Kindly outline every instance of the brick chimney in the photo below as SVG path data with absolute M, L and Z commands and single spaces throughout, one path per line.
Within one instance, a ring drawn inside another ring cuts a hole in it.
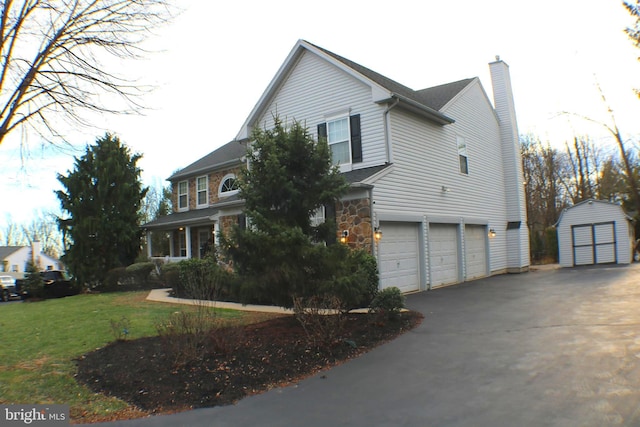
M 499 120 L 500 133 L 504 172 L 507 207 L 507 222 L 506 227 L 507 249 L 507 272 L 516 272 L 527 271 L 530 263 L 529 252 L 529 236 L 527 222 L 523 169 L 515 107 L 509 69 L 508 65 L 496 55 L 496 61 L 489 64 L 491 75 L 495 110 Z

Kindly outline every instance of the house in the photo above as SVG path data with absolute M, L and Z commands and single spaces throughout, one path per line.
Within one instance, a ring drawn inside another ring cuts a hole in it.
M 28 262 L 31 261 L 35 263 L 40 270 L 63 270 L 62 263 L 57 259 L 42 252 L 41 243 L 36 240 L 29 246 L 0 246 L 0 272 L 12 273 L 11 275 L 15 277 L 22 277 L 26 271 Z
M 371 251 L 378 259 L 381 287 L 396 286 L 406 292 L 430 289 L 500 273 L 527 271 L 529 266 L 529 242 L 517 126 L 508 65 L 498 58 L 489 65 L 493 83 L 494 107 L 477 77 L 416 91 L 349 60 L 301 39 L 296 44 L 251 112 L 234 140 L 171 176 L 175 209 L 172 214 L 145 225 L 147 232 L 168 232 L 172 240 L 170 257 L 202 256 L 209 243 L 214 244 L 217 233 L 235 222 L 243 223 L 242 200 L 238 199 L 234 181 L 245 161 L 243 156 L 253 127 L 271 127 L 276 111 L 281 120 L 294 119 L 307 124 L 315 137 L 327 137 L 334 161 L 350 184 L 350 190 L 337 205 L 318 213 L 318 220 L 335 215 L 339 235 L 350 245 Z
M 634 229 L 631 218 L 625 213 L 620 205 L 600 200 L 589 199 L 563 210 L 556 225 L 558 239 L 559 257 L 559 266 L 566 267 L 614 263 L 619 264 L 628 264 L 633 261 L 634 241 Z

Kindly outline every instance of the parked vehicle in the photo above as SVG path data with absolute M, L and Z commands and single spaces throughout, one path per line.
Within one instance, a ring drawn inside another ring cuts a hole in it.
M 6 275 L 2 275 L 0 278 L 0 301 L 6 302 L 7 301 L 14 297 L 18 297 L 18 295 L 15 284 L 15 279 L 11 276 Z
M 36 295 L 36 292 L 28 288 L 26 279 L 18 279 L 15 284 L 17 292 L 22 299 L 34 296 L 40 296 L 46 298 L 58 298 L 75 295 L 79 293 L 63 271 L 55 270 L 47 270 L 40 272 L 42 283 L 42 295 Z

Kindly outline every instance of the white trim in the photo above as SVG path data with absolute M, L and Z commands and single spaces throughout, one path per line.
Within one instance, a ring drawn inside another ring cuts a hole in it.
M 182 180 L 177 183 L 178 188 L 177 191 L 177 199 L 178 211 L 188 211 L 189 209 L 189 181 L 187 180 Z M 185 206 L 181 206 L 180 202 L 181 196 L 183 193 L 180 192 L 180 188 L 182 183 L 185 183 L 185 187 L 186 191 L 184 194 L 186 197 L 186 204 Z
M 221 197 L 228 197 L 236 194 L 240 191 L 239 190 L 235 190 L 227 191 L 223 192 L 222 189 L 223 185 L 227 180 L 232 179 L 237 180 L 237 176 L 235 174 L 231 173 L 226 175 L 221 179 L 218 189 L 218 196 Z
M 209 179 L 208 175 L 202 175 L 204 176 L 200 176 L 196 177 L 195 181 L 196 199 L 196 207 L 199 208 L 207 207 L 209 204 Z M 204 178 L 205 180 L 205 186 L 204 190 L 205 196 L 205 202 L 201 204 L 200 202 L 199 204 L 199 195 L 201 190 L 199 188 L 199 180 L 201 179 Z

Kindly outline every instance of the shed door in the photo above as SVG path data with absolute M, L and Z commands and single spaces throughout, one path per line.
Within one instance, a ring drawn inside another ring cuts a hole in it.
M 487 276 L 486 238 L 487 240 L 486 227 L 477 225 L 465 225 L 465 257 L 466 279 L 469 280 Z
M 399 223 L 388 222 L 379 224 L 384 233 L 379 245 L 380 273 L 380 280 L 381 288 L 385 288 L 393 286 L 397 287 L 403 292 L 407 292 L 419 290 L 420 278 L 418 225 L 413 223 Z
M 616 263 L 615 222 L 608 222 L 606 223 L 572 225 L 572 234 L 574 261 L 574 266 L 612 263 Z
M 444 285 L 456 283 L 459 281 L 458 242 L 457 235 L 458 226 L 450 224 L 429 224 L 429 252 L 431 287 L 433 288 Z

